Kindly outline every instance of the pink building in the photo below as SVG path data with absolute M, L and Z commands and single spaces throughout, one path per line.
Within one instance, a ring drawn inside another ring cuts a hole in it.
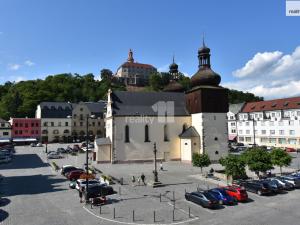
M 41 121 L 40 119 L 32 118 L 11 118 L 10 121 L 12 129 L 12 132 L 11 137 L 14 139 L 29 139 L 29 138 L 33 139 L 40 140 L 41 132 Z

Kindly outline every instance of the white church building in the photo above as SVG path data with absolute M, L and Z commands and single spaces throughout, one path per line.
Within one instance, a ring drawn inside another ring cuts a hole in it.
M 95 160 L 99 163 L 118 163 L 141 162 L 152 161 L 154 157 L 153 148 L 154 143 L 156 143 L 158 160 L 175 160 L 187 162 L 191 162 L 193 152 L 202 153 L 207 153 L 212 161 L 216 162 L 222 157 L 228 155 L 228 142 L 227 119 L 226 115 L 228 111 L 228 90 L 220 86 L 221 77 L 211 69 L 210 60 L 210 49 L 203 44 L 203 47 L 198 50 L 199 68 L 195 75 L 191 79 L 192 88 L 186 92 L 177 79 L 178 71 L 178 66 L 173 62 L 170 66 L 170 72 L 173 78 L 163 92 L 136 92 L 114 91 L 109 90 L 108 95 L 106 118 L 106 138 L 100 138 L 95 140 Z

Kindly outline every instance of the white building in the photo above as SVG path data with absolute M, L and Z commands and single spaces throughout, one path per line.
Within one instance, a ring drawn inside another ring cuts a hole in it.
M 0 143 L 1 141 L 5 142 L 9 142 L 11 138 L 11 126 L 9 122 L 0 118 Z
M 237 126 L 237 131 L 238 133 L 237 138 L 238 142 L 249 144 L 255 144 L 267 146 L 300 148 L 300 97 L 295 97 L 293 98 L 279 99 L 273 100 L 247 103 L 238 115 Z
M 233 104 L 229 105 L 229 112 L 227 113 L 228 125 L 228 137 L 229 141 L 237 141 L 237 121 L 238 115 L 244 107 L 245 103 L 239 103 L 237 104 Z
M 175 80 L 171 82 L 168 89 L 173 92 L 134 92 L 108 91 L 108 97 L 106 119 L 106 138 L 97 139 L 95 142 L 96 146 L 96 160 L 99 162 L 109 162 L 116 163 L 120 162 L 153 161 L 153 146 L 155 142 L 158 150 L 157 156 L 159 160 L 178 160 L 191 162 L 193 152 L 200 153 L 207 153 L 212 161 L 217 161 L 228 154 L 228 141 L 227 122 L 226 115 L 228 111 L 228 100 L 227 89 L 220 87 L 219 84 L 221 80 L 220 76 L 213 71 L 210 66 L 210 49 L 204 46 L 198 50 L 199 65 L 199 69 L 191 79 L 192 89 L 184 93 L 181 85 Z

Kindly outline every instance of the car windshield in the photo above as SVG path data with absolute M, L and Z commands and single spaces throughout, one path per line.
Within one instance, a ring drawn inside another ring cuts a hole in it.
M 215 197 L 211 194 L 208 192 L 204 192 L 203 195 L 209 200 L 215 200 Z

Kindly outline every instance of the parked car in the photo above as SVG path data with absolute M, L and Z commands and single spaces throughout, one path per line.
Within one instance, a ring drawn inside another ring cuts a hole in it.
M 76 151 L 77 152 L 81 150 L 81 149 L 78 144 L 74 144 L 76 145 L 73 145 L 73 151 Z
M 32 147 L 36 147 L 36 143 L 31 143 L 30 146 Z
M 296 152 L 296 149 L 295 148 L 287 147 L 285 149 L 286 152 Z
M 263 195 L 270 194 L 272 191 L 267 184 L 267 183 L 260 182 L 254 181 L 244 181 L 239 184 L 246 189 L 246 191 L 252 192 L 257 194 L 259 195 Z
M 79 179 L 82 174 L 85 173 L 83 169 L 76 169 L 78 170 L 73 170 L 66 174 L 66 177 L 70 180 L 75 180 Z
M 300 179 L 294 176 L 283 176 L 279 178 L 282 180 L 288 182 L 294 185 L 295 188 L 300 188 Z
M 273 178 L 269 178 L 272 180 L 275 180 L 280 183 L 283 187 L 284 190 L 293 190 L 295 188 L 293 184 L 281 179 L 277 177 Z
M 83 147 L 81 148 L 83 151 L 87 151 L 87 147 Z M 89 146 L 88 151 L 93 151 L 94 149 L 95 148 L 90 148 Z
M 64 157 L 60 154 L 55 152 L 52 152 L 46 156 L 48 157 L 46 158 L 51 159 L 59 159 Z
M 112 187 L 110 186 L 100 185 L 97 185 L 93 186 L 89 186 L 88 191 L 85 190 L 83 194 L 86 200 L 87 197 L 88 199 L 92 198 L 96 198 L 101 196 L 105 196 L 115 194 L 115 193 Z
M 209 208 L 216 208 L 219 206 L 219 202 L 213 195 L 206 191 L 200 191 L 202 192 L 197 192 L 185 193 L 185 199 L 188 201 L 190 201 L 202 206 L 202 207 Z
M 215 188 L 207 191 L 215 197 L 215 198 L 219 200 L 219 204 L 231 205 L 235 203 L 235 199 L 228 194 L 227 193 L 224 189 L 220 188 Z
M 0 156 L 4 156 L 9 157 L 11 158 L 13 155 L 11 151 L 4 149 L 6 150 L 1 150 L 0 152 Z
M 72 153 L 73 151 L 73 149 L 69 146 L 68 145 L 66 149 L 67 153 Z
M 227 193 L 229 195 L 235 199 L 237 201 L 244 202 L 248 200 L 248 196 L 247 192 L 244 187 L 239 186 L 235 185 L 231 185 L 233 186 L 228 186 L 224 187 L 224 189 Z
M 78 168 L 71 165 L 66 165 L 62 167 L 61 170 L 61 174 L 65 176 L 67 175 L 65 174 L 75 170 L 78 170 Z
M 283 185 L 278 182 L 277 180 L 271 179 L 267 179 L 260 182 L 263 182 L 267 183 L 268 187 L 269 185 L 269 189 L 271 189 L 273 193 L 281 193 L 284 189 Z
M 43 147 L 42 143 L 38 143 L 37 142 L 36 147 Z
M 89 187 L 100 185 L 100 186 L 104 186 L 107 184 L 105 183 L 100 183 L 100 181 L 96 179 L 91 179 L 93 180 L 88 180 L 88 183 Z M 76 183 L 76 187 L 74 187 L 78 190 L 82 187 L 86 187 L 86 179 L 78 179 Z
M 67 150 L 63 148 L 59 147 L 61 148 L 57 148 L 56 152 L 61 153 L 67 153 Z

